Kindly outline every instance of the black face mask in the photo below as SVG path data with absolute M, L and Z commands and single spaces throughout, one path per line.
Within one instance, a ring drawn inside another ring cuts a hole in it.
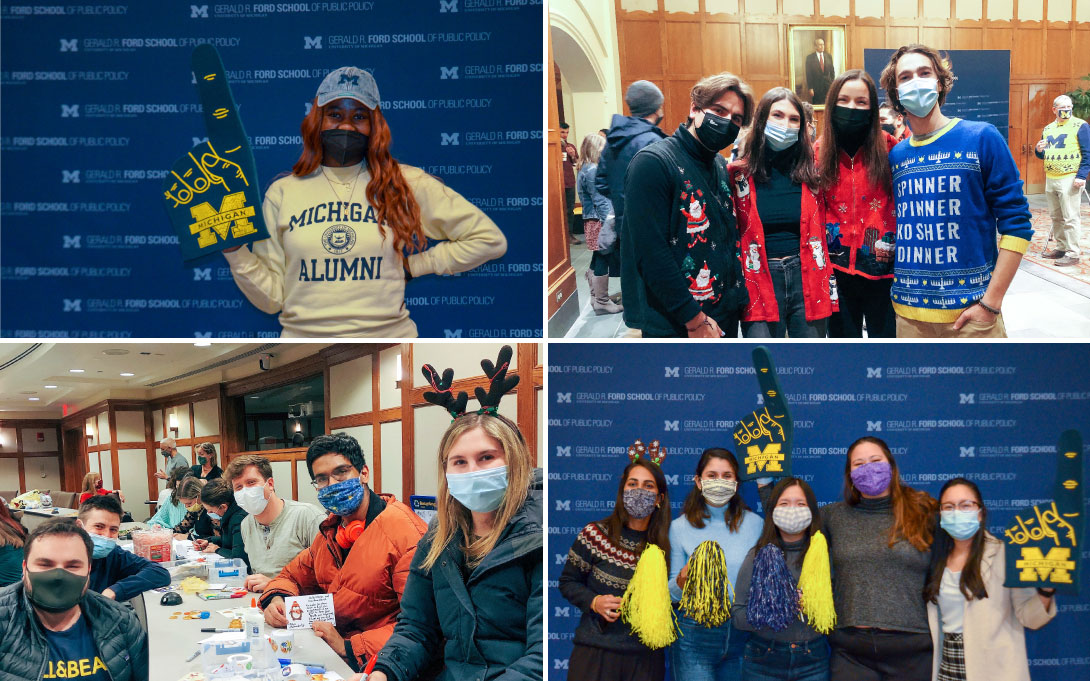
M 703 120 L 700 126 L 695 128 L 695 134 L 699 141 L 708 149 L 718 152 L 731 145 L 736 139 L 740 129 L 732 120 L 705 111 Z
M 882 131 L 883 130 L 892 136 L 896 136 L 896 127 L 892 124 L 881 124 Z
M 870 109 L 858 109 L 836 106 L 832 113 L 832 122 L 837 134 L 839 142 L 851 153 L 862 143 L 869 131 L 871 113 Z
M 368 145 L 368 137 L 354 130 L 331 129 L 320 132 L 323 151 L 323 158 L 337 163 L 342 166 L 348 166 L 357 164 L 363 161 Z

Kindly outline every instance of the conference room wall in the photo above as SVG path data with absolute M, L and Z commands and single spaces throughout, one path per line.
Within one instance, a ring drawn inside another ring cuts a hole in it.
M 60 436 L 56 420 L 8 418 L 0 420 L 0 491 L 26 490 L 28 481 L 32 489 L 61 489 L 61 457 L 58 442 Z M 46 478 L 40 478 L 42 464 L 50 471 Z M 43 442 L 37 442 L 40 433 Z
M 788 30 L 790 26 L 844 26 L 847 68 L 862 68 L 864 49 L 894 47 L 918 41 L 939 49 L 1011 50 L 1010 121 L 1009 145 L 1031 190 L 1043 185 L 1043 166 L 1032 158 L 1032 142 L 1039 138 L 1040 128 L 1050 120 L 1052 98 L 1073 88 L 1090 69 L 1090 0 L 1039 0 L 1035 2 L 1004 0 L 795 0 L 616 0 L 620 93 L 634 80 L 649 79 L 661 86 L 665 96 L 664 130 L 671 131 L 687 117 L 690 87 L 702 76 L 726 70 L 736 73 L 752 86 L 757 96 L 776 86 L 789 87 Z

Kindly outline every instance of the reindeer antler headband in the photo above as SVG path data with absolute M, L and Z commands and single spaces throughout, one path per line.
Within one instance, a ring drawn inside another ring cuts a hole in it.
M 658 440 L 653 440 L 649 445 L 645 445 L 639 438 L 634 443 L 628 447 L 627 453 L 632 463 L 636 463 L 639 459 L 644 458 L 659 467 L 666 456 L 666 450 L 662 448 Z
M 498 415 L 498 407 L 503 395 L 512 390 L 519 382 L 519 376 L 508 377 L 507 373 L 513 353 L 511 346 L 506 345 L 501 348 L 495 364 L 487 359 L 481 360 L 481 365 L 490 382 L 487 392 L 479 386 L 475 388 L 475 395 L 481 407 L 474 413 Z M 462 390 L 456 396 L 451 389 L 454 373 L 452 368 L 446 368 L 441 377 L 432 365 L 424 364 L 421 371 L 434 390 L 423 393 L 424 400 L 442 407 L 448 411 L 454 419 L 466 414 L 468 395 Z

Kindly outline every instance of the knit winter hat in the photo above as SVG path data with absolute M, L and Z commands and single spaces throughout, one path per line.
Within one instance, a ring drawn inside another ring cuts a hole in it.
M 625 101 L 630 110 L 631 115 L 637 117 L 644 117 L 654 113 L 663 105 L 664 97 L 660 89 L 652 82 L 645 80 L 640 80 L 632 83 L 626 90 Z

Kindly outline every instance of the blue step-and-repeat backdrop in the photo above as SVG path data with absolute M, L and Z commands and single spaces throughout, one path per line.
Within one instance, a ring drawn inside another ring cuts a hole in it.
M 944 115 L 993 124 L 1004 138 L 1008 140 L 1010 76 L 1010 50 L 950 50 L 939 53 L 946 57 L 946 66 L 953 72 L 954 84 L 941 108 Z M 878 83 L 882 71 L 886 66 L 896 49 L 864 49 L 864 70 Z M 884 92 L 879 88 L 879 99 L 884 101 L 886 97 Z
M 0 295 L 0 332 L 4 336 L 128 337 L 267 336 L 280 334 L 276 317 L 259 312 L 241 295 L 222 256 L 196 267 L 183 266 L 179 246 L 168 222 L 160 187 L 167 168 L 206 135 L 190 64 L 192 49 L 207 42 L 219 49 L 256 158 L 262 189 L 278 174 L 289 170 L 301 153 L 300 124 L 325 73 L 347 64 L 373 72 L 393 136 L 392 154 L 401 162 L 424 168 L 488 213 L 508 238 L 507 256 L 456 277 L 425 277 L 407 284 L 406 303 L 422 337 L 541 336 L 542 224 L 542 0 L 369 0 L 274 2 L 8 2 L 0 5 L 0 95 L 4 104 L 0 123 L 2 291 Z
M 772 344 L 769 349 L 794 418 L 794 473 L 810 482 L 821 504 L 841 499 L 846 446 L 864 434 L 882 437 L 893 450 L 904 482 L 936 496 L 945 480 L 961 475 L 978 483 L 988 508 L 988 529 L 999 538 L 1016 512 L 1052 498 L 1057 438 L 1064 429 L 1078 428 L 1090 446 L 1090 345 L 996 344 Z M 659 439 L 668 452 L 664 465 L 674 518 L 690 488 L 700 452 L 715 445 L 735 451 L 731 435 L 737 419 L 758 407 L 759 391 L 748 344 L 647 344 L 551 344 L 549 350 L 549 426 L 548 677 L 553 681 L 566 679 L 573 633 L 582 613 L 561 596 L 556 583 L 573 540 L 587 523 L 604 518 L 612 511 L 620 474 L 628 461 L 625 448 L 636 439 Z M 1038 632 L 1027 632 L 1032 677 L 1037 681 L 1058 681 L 1090 677 L 1090 586 L 1086 571 L 1080 597 L 1060 597 L 1058 618 Z M 744 483 L 740 490 L 751 509 L 759 509 L 755 483 Z

